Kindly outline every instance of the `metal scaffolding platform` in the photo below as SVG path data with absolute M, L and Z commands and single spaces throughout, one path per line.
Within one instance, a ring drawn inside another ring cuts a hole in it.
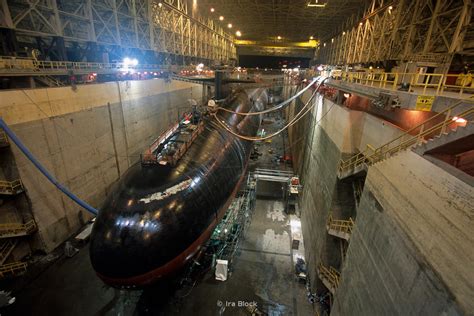
M 12 263 L 5 264 L 1 266 L 0 267 L 0 279 L 2 279 L 9 276 L 14 276 L 22 274 L 26 272 L 27 268 L 27 263 L 21 262 L 14 262 Z
M 100 74 L 115 74 L 132 71 L 137 72 L 157 72 L 179 70 L 179 68 L 154 64 L 141 64 L 133 66 L 122 63 L 105 63 L 83 62 L 55 61 L 42 61 L 31 58 L 26 58 L 2 56 L 0 59 L 0 76 L 8 77 L 25 76 L 56 76 L 79 75 L 85 75 L 93 73 Z
M 21 181 L 22 180 L 16 179 L 18 180 L 10 181 L 0 181 L 0 195 L 15 195 L 20 193 L 24 191 L 23 185 Z
M 215 247 L 216 250 L 214 254 L 215 259 L 226 260 L 231 264 L 244 230 L 248 227 L 255 204 L 256 194 L 256 181 L 255 174 L 248 174 L 245 186 L 238 194 L 229 207 L 221 222 L 217 226 L 212 235 L 208 244 L 211 247 Z
M 25 223 L 1 223 L 0 226 L 0 239 L 7 238 L 26 236 L 36 231 L 37 227 L 35 221 L 31 220 Z

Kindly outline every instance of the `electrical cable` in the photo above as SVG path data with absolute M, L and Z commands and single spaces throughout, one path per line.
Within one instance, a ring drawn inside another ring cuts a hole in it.
M 248 136 L 242 135 L 235 132 L 231 129 L 217 117 L 217 114 L 215 113 L 212 114 L 213 116 L 219 124 L 220 125 L 226 130 L 233 135 L 242 139 L 250 141 L 260 141 L 264 140 L 269 139 L 276 136 L 282 132 L 296 123 L 300 118 L 308 113 L 306 109 L 313 99 L 317 92 L 317 90 L 315 90 L 315 91 L 312 95 L 308 101 L 297 115 L 287 124 L 282 128 L 276 132 L 270 135 L 264 137 L 260 137 Z M 311 110 L 312 106 L 311 107 L 310 105 L 309 110 Z M 304 114 L 300 115 L 304 112 Z
M 17 146 L 23 153 L 36 167 L 47 179 L 61 191 L 65 194 L 72 200 L 85 209 L 91 213 L 97 216 L 98 211 L 87 203 L 79 198 L 75 195 L 67 188 L 57 181 L 51 174 L 36 158 L 9 127 L 1 117 L 0 119 L 0 128 L 2 128 L 8 136 Z
M 226 108 L 220 107 L 218 107 L 214 110 L 218 111 L 220 110 L 226 112 L 239 115 L 246 116 L 259 115 L 272 112 L 280 109 L 294 100 L 304 93 L 306 91 L 314 84 L 319 80 L 319 77 L 316 77 L 304 88 L 297 93 L 295 95 L 279 104 L 269 109 L 257 112 L 237 112 Z M 324 79 L 320 84 L 317 89 L 323 84 L 326 79 Z
M 250 141 L 261 141 L 272 138 L 276 136 L 288 128 L 294 125 L 312 109 L 314 105 L 311 105 L 307 110 L 306 108 L 311 102 L 326 79 L 326 77 L 314 91 L 310 98 L 300 111 L 299 111 L 291 121 L 282 128 L 276 132 L 264 137 L 259 137 L 247 136 L 236 133 L 220 120 L 218 119 L 216 111 L 212 115 L 216 120 L 226 131 L 239 138 Z M 291 99 L 290 97 L 287 101 Z M 312 84 L 308 85 L 311 86 Z

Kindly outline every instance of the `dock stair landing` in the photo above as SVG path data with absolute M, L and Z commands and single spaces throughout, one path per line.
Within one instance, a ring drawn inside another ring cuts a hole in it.
M 377 148 L 368 145 L 365 151 L 354 155 L 348 159 L 339 161 L 338 174 L 338 178 L 343 179 L 367 170 L 372 165 L 388 158 L 402 151 L 424 145 L 429 148 L 463 137 L 468 134 L 472 134 L 472 126 L 474 122 L 474 97 L 459 101 L 446 109 L 407 131 L 398 137 Z M 473 104 L 466 108 L 465 103 Z

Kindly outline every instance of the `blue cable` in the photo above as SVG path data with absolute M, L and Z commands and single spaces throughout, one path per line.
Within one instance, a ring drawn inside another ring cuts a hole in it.
M 23 153 L 36 167 L 45 177 L 61 191 L 76 203 L 94 215 L 98 215 L 98 210 L 94 208 L 79 198 L 71 192 L 54 178 L 33 155 L 28 149 L 8 126 L 0 116 L 0 126 L 5 132 L 8 136 L 16 145 Z

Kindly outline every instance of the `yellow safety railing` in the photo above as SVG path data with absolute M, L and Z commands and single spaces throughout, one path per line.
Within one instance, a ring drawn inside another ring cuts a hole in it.
M 174 66 L 167 66 L 155 64 L 143 64 L 133 65 L 121 63 L 107 63 L 85 62 L 54 61 L 42 61 L 31 58 L 27 58 L 4 56 L 0 56 L 0 71 L 3 69 L 39 71 L 44 70 L 88 70 L 92 71 L 109 70 L 120 70 L 124 69 L 143 70 L 169 70 Z
M 0 130 L 0 145 L 4 145 L 9 143 L 8 138 L 3 130 Z
M 17 275 L 26 272 L 27 264 L 28 263 L 20 262 L 13 262 L 15 263 L 11 263 L 5 264 L 0 266 L 0 278 L 4 278 L 8 275 Z
M 334 268 L 330 266 L 327 267 L 321 263 L 320 263 L 318 267 L 318 270 L 320 278 L 323 278 L 329 281 L 329 282 L 333 287 L 335 289 L 339 286 L 340 276 L 340 272 L 338 271 Z
M 21 180 L 17 179 L 19 180 L 9 181 L 0 181 L 0 194 L 8 194 L 10 195 L 15 194 L 23 190 L 23 186 Z
M 0 224 L 0 238 L 1 238 L 5 235 L 11 236 L 22 235 L 27 235 L 35 231 L 36 229 L 36 224 L 34 220 L 31 220 L 25 223 L 4 223 Z
M 453 120 L 460 119 L 465 120 L 467 124 L 474 120 L 474 106 L 470 106 L 467 110 L 462 110 L 454 116 L 452 116 L 453 111 L 457 110 L 463 103 L 474 103 L 474 96 L 457 102 L 448 108 L 416 126 L 410 129 L 398 137 L 377 148 L 368 144 L 365 151 L 357 154 L 346 160 L 341 160 L 339 164 L 339 173 L 342 174 L 364 164 L 369 165 L 373 164 L 403 150 L 407 149 L 416 144 L 421 143 L 428 139 L 438 135 L 446 134 L 448 130 L 456 124 Z M 440 120 L 442 122 L 435 123 Z
M 411 88 L 422 88 L 421 94 L 425 94 L 430 91 L 435 95 L 441 95 L 445 94 L 445 90 L 457 90 L 461 96 L 466 93 L 473 94 L 474 92 L 474 80 L 472 74 L 434 74 L 412 73 L 403 73 L 369 72 L 342 72 L 341 80 L 360 84 L 364 85 L 393 90 L 397 90 L 398 86 L 402 83 L 409 83 Z
M 327 227 L 328 231 L 330 229 L 345 233 L 350 234 L 352 233 L 352 229 L 354 225 L 354 221 L 350 216 L 349 220 L 337 220 L 333 219 L 332 214 L 328 217 L 327 223 Z
M 373 86 L 381 88 L 389 88 L 392 90 L 396 90 L 398 82 L 399 76 L 398 78 L 399 73 L 378 73 L 356 72 L 342 72 L 342 80 L 344 81 L 358 83 L 360 84 Z

